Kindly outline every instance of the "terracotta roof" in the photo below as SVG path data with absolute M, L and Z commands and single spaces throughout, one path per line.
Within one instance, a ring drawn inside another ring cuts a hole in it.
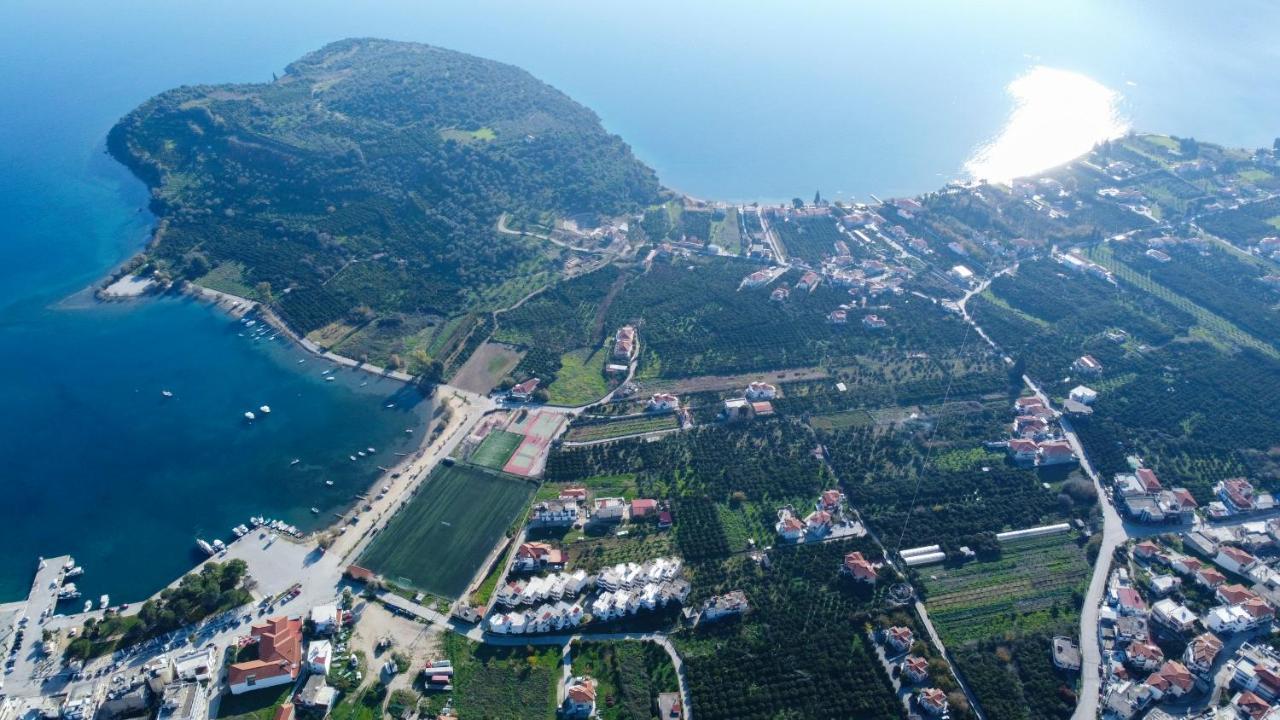
M 577 703 L 584 704 L 594 703 L 596 696 L 596 684 L 593 678 L 582 678 L 580 682 L 573 685 L 567 688 L 566 694 L 569 699 Z
M 855 577 L 873 580 L 877 579 L 878 575 L 873 565 L 865 559 L 861 552 L 856 551 L 845 554 L 844 565 Z
M 1165 662 L 1157 672 L 1163 678 L 1172 685 L 1180 688 L 1185 692 L 1191 690 L 1195 683 L 1195 679 L 1187 668 L 1181 663 L 1174 660 L 1170 660 Z
M 1219 551 L 1242 566 L 1256 562 L 1256 558 L 1247 552 L 1238 548 L 1231 546 L 1222 546 Z
M 1270 705 L 1255 694 L 1247 690 L 1238 694 L 1235 703 L 1237 707 L 1251 717 L 1257 718 L 1262 716 L 1270 710 Z
M 1203 567 L 1197 573 L 1200 578 L 1212 585 L 1220 584 L 1226 581 L 1226 578 L 1223 574 L 1212 567 Z
M 228 684 L 237 685 L 252 676 L 260 679 L 287 674 L 296 679 L 302 657 L 302 619 L 277 616 L 255 624 L 251 628 L 251 636 L 258 639 L 259 658 L 255 660 L 231 665 L 228 670 Z
M 1159 491 L 1162 487 L 1154 471 L 1147 468 L 1139 468 L 1135 474 L 1145 489 L 1149 492 Z
M 273 716 L 273 720 L 291 720 L 294 716 L 294 706 L 292 702 L 286 702 L 279 706 Z
M 1241 584 L 1233 584 L 1231 585 L 1225 585 L 1217 588 L 1217 593 L 1222 600 L 1230 604 L 1240 604 L 1251 598 L 1256 598 L 1255 594 Z

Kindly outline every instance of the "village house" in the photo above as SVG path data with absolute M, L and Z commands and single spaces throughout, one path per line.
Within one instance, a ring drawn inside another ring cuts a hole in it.
M 928 670 L 928 661 L 923 657 L 915 655 L 909 655 L 901 662 L 901 674 L 911 682 L 917 684 L 925 682 L 929 679 Z
M 1182 584 L 1182 579 L 1173 575 L 1163 574 L 1156 574 L 1151 576 L 1150 583 L 1151 592 L 1158 597 L 1162 597 L 1171 593 L 1180 588 Z
M 678 396 L 670 393 L 657 393 L 652 395 L 646 408 L 651 411 L 674 411 L 679 409 L 680 405 Z
M 342 625 L 342 613 L 336 604 L 326 604 L 313 607 L 310 612 L 310 624 L 315 633 L 321 635 L 329 635 L 338 631 Z
M 1015 463 L 1024 464 L 1034 464 L 1038 453 L 1038 447 L 1035 441 L 1029 439 L 1015 438 L 1008 442 L 1008 452 L 1010 457 Z
M 1045 441 L 1038 444 L 1038 461 L 1040 465 L 1052 465 L 1076 462 L 1077 459 L 1071 447 L 1070 443 L 1064 440 Z
M 565 559 L 563 551 L 544 542 L 524 542 L 517 549 L 513 569 L 522 572 L 533 572 L 545 569 L 560 569 L 564 567 Z
M 1084 355 L 1073 362 L 1072 369 L 1078 372 L 1086 374 L 1095 375 L 1100 374 L 1103 369 L 1102 364 L 1095 358 L 1091 355 Z
M 910 649 L 914 641 L 914 635 L 911 629 L 900 626 L 891 626 L 883 631 L 885 643 L 892 650 L 896 652 L 905 652 Z
M 847 324 L 847 311 L 844 309 L 837 309 L 828 314 L 828 321 L 835 324 Z
M 1212 566 L 1203 566 L 1196 574 L 1196 580 L 1198 584 L 1209 589 L 1214 589 L 1226 582 L 1227 578 L 1222 573 Z
M 920 691 L 917 697 L 917 701 L 922 710 L 930 716 L 939 717 L 946 715 L 948 708 L 948 704 L 945 692 L 937 688 L 928 688 Z
M 887 327 L 887 321 L 875 314 L 869 314 L 863 318 L 863 322 L 864 326 L 870 329 L 883 329 Z
M 629 520 L 642 520 L 656 515 L 658 509 L 658 505 L 656 499 L 638 498 L 631 501 L 627 512 Z
M 1091 405 L 1097 400 L 1097 392 L 1083 385 L 1078 385 L 1070 391 L 1069 398 L 1084 405 Z
M 795 288 L 797 291 L 804 290 L 811 292 L 818 287 L 821 282 L 821 276 L 812 271 L 805 272 L 800 281 L 796 283 Z
M 330 669 L 333 655 L 333 644 L 326 640 L 314 640 L 308 644 L 306 654 L 306 661 L 309 672 L 327 676 Z
M 741 615 L 749 611 L 748 601 L 744 593 L 740 590 L 735 590 L 728 593 L 710 598 L 704 603 L 699 616 L 700 622 L 713 622 L 725 617 Z
M 747 400 L 770 400 L 776 397 L 777 390 L 775 386 L 766 382 L 751 382 L 745 391 L 744 395 Z
M 1155 644 L 1148 642 L 1135 642 L 1129 644 L 1125 651 L 1125 657 L 1129 666 L 1135 669 L 1148 672 L 1156 670 L 1164 660 L 1163 651 Z
M 1231 478 L 1217 484 L 1214 489 L 1216 493 L 1230 509 L 1236 512 L 1245 512 L 1255 509 L 1255 498 L 1253 486 L 1243 478 Z
M 537 389 L 541 380 L 535 377 L 524 381 L 513 386 L 508 393 L 508 397 L 514 401 L 526 401 L 530 400 Z
M 1239 605 L 1224 605 L 1213 608 L 1202 617 L 1202 623 L 1210 630 L 1220 635 L 1238 633 L 1251 629 L 1254 625 L 1254 618 Z
M 770 297 L 771 300 L 777 302 L 785 302 L 789 297 L 790 291 L 786 286 L 781 286 L 772 290 Z
M 823 510 L 817 510 L 807 515 L 804 521 L 806 532 L 811 536 L 817 538 L 823 537 L 830 532 L 832 524 L 832 517 L 830 513 Z
M 1183 658 L 1184 664 L 1192 671 L 1205 676 L 1210 672 L 1217 657 L 1223 648 L 1223 643 L 1217 636 L 1210 632 L 1205 632 L 1193 639 L 1186 647 Z
M 622 362 L 629 363 L 635 356 L 637 348 L 637 336 L 635 328 L 629 324 L 620 328 L 615 334 L 612 356 L 614 359 Z
M 1176 660 L 1168 660 L 1163 663 L 1158 670 L 1147 678 L 1146 684 L 1155 690 L 1157 700 L 1167 697 L 1174 698 L 1180 698 L 1192 690 L 1195 685 L 1195 678 L 1188 669 Z
M 1186 632 L 1193 629 L 1198 619 L 1195 613 L 1185 606 L 1171 599 L 1165 598 L 1154 603 L 1152 607 L 1152 615 L 1153 619 L 1170 629 L 1180 632 Z
M 1267 720 L 1271 716 L 1272 706 L 1253 692 L 1246 690 L 1237 693 L 1231 700 L 1231 704 L 1236 708 L 1242 718 L 1249 720 Z
M 1014 405 L 1014 411 L 1019 415 L 1033 415 L 1037 409 L 1044 410 L 1045 406 L 1042 400 L 1037 396 L 1031 395 L 1016 398 Z
M 878 574 L 874 565 L 864 557 L 861 552 L 853 551 L 845 555 L 843 566 L 844 571 L 857 581 L 872 584 L 878 580 Z
M 1233 661 L 1235 669 L 1231 679 L 1231 685 L 1255 694 L 1267 702 L 1274 702 L 1280 695 L 1280 662 L 1273 651 L 1266 647 L 1247 643 L 1241 647 Z
M 1231 572 L 1241 575 L 1245 575 L 1258 564 L 1258 560 L 1246 551 L 1227 545 L 1221 545 L 1214 560 L 1217 564 Z
M 581 486 L 569 486 L 561 489 L 558 495 L 558 499 L 562 501 L 572 501 L 576 503 L 582 503 L 586 501 L 588 497 L 588 492 L 586 488 Z
M 783 508 L 778 511 L 778 520 L 775 524 L 775 528 L 779 536 L 784 540 L 793 542 L 797 541 L 803 537 L 805 529 L 805 524 L 795 516 L 790 508 Z
M 592 509 L 591 518 L 593 522 L 618 522 L 623 521 L 628 505 L 625 499 L 617 497 L 608 497 L 604 498 L 596 498 Z
M 1147 605 L 1138 591 L 1131 587 L 1120 587 L 1115 590 L 1114 597 L 1114 604 L 1119 615 L 1133 615 L 1146 614 L 1148 610 Z
M 565 527 L 574 525 L 579 520 L 579 506 L 575 500 L 563 499 L 540 502 L 532 507 L 531 524 L 546 527 Z
M 575 676 L 567 679 L 564 693 L 565 697 L 561 710 L 562 717 L 570 718 L 588 718 L 595 714 L 596 707 L 597 685 L 595 680 L 587 676 Z
M 253 624 L 250 629 L 250 639 L 258 644 L 258 655 L 257 659 L 231 664 L 228 669 L 227 683 L 232 693 L 237 695 L 253 690 L 272 687 L 292 682 L 297 679 L 301 668 L 302 654 L 302 619 L 277 616 Z
M 845 498 L 844 494 L 837 489 L 830 489 L 823 491 L 817 504 L 817 509 L 826 511 L 830 513 L 836 513 L 841 511 Z
M 208 693 L 200 684 L 193 682 L 175 682 L 164 687 L 156 720 L 205 720 L 209 717 L 208 702 Z M 284 703 L 289 705 L 292 710 L 292 703 Z

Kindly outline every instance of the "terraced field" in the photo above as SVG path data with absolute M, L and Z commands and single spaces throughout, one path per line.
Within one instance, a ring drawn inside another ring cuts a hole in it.
M 654 431 L 678 428 L 676 416 L 672 414 L 640 416 L 575 425 L 569 429 L 566 439 L 572 442 L 583 442 L 603 440 Z
M 946 644 L 959 644 L 1001 636 L 1008 632 L 1023 634 L 1065 621 L 1078 612 L 1078 597 L 1087 584 L 1090 569 L 1083 550 L 1071 536 L 1057 535 L 1004 544 L 1001 559 L 987 562 L 972 562 L 956 568 L 932 567 L 921 568 L 928 612 Z

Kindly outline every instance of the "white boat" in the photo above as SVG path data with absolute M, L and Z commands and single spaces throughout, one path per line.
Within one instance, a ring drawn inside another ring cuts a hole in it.
M 290 466 L 293 466 L 298 464 L 301 462 L 300 458 L 296 458 L 291 461 Z
M 84 573 L 84 568 L 77 566 L 73 565 L 64 572 L 66 578 L 72 578 L 80 576 Z
M 306 362 L 305 358 L 297 360 L 297 364 L 302 364 Z
M 162 396 L 166 398 L 170 398 L 173 397 L 173 393 L 170 391 L 166 389 L 167 390 L 162 390 Z
M 109 595 L 103 594 L 99 600 L 101 609 L 106 609 L 110 604 L 110 600 Z
M 244 414 L 244 418 L 249 421 L 253 421 L 256 417 L 254 413 L 250 411 L 246 411 Z
M 315 507 L 313 507 L 309 510 L 314 514 L 319 514 L 319 509 Z
M 326 486 L 332 486 L 334 485 L 334 481 L 330 480 L 326 480 L 325 483 Z
M 213 546 L 206 541 L 202 539 L 197 538 L 196 543 L 199 548 L 208 555 L 212 556 L 215 552 Z
M 270 414 L 271 410 L 270 406 L 263 404 L 265 405 L 260 406 L 259 410 L 262 414 L 267 415 L 265 414 Z
M 385 408 L 389 409 L 395 407 L 395 403 L 389 403 L 385 405 Z
M 326 381 L 331 382 L 335 381 L 335 377 L 331 376 L 327 376 L 325 377 Z
M 60 588 L 58 592 L 58 600 L 69 600 L 79 598 L 81 594 L 74 583 L 67 583 Z
M 84 607 L 83 612 L 87 613 L 91 611 L 93 606 L 93 602 L 91 601 L 86 601 Z
M 411 428 L 407 428 L 404 432 L 407 434 L 411 434 L 413 433 L 413 429 Z
M 219 539 L 215 539 L 212 543 L 213 548 L 219 552 L 225 551 L 226 547 L 225 543 Z
M 375 448 L 369 446 L 366 450 L 368 454 L 373 454 L 376 452 Z
M 349 458 L 352 461 L 356 461 L 356 456 L 352 455 L 350 455 Z
M 365 451 L 358 451 L 357 454 L 360 457 L 365 457 L 366 455 Z
M 253 327 L 258 322 L 255 320 L 249 320 L 245 322 L 246 327 Z

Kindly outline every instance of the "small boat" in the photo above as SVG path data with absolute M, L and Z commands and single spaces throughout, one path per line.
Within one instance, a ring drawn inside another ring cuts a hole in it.
M 367 447 L 369 448 L 366 448 L 367 453 L 372 454 L 376 452 L 375 448 L 371 447 Z
M 336 378 L 332 376 L 326 376 L 325 379 L 327 382 L 331 382 L 335 381 Z
M 72 578 L 80 576 L 84 573 L 84 568 L 77 566 L 73 565 L 66 570 L 64 574 L 66 578 Z
M 81 594 L 74 583 L 67 583 L 60 588 L 58 592 L 58 600 L 69 600 L 79 598 Z
M 385 405 L 385 408 L 389 409 L 395 407 L 395 403 L 389 403 Z
M 334 485 L 334 481 L 330 480 L 326 480 L 324 485 L 332 487 Z
M 246 327 L 252 327 L 257 324 L 257 320 L 247 320 L 245 323 Z
M 101 609 L 106 609 L 110 604 L 110 600 L 109 595 L 103 594 L 99 600 Z
M 365 457 L 366 455 L 365 451 L 362 450 L 357 452 L 358 457 Z
M 367 383 L 369 382 L 365 381 L 360 384 L 360 387 L 365 387 L 369 384 Z
M 304 357 L 303 359 L 299 359 L 297 362 L 297 364 L 302 364 L 306 362 L 306 360 Z
M 259 410 L 262 414 L 267 415 L 265 414 L 270 414 L 271 410 L 270 406 L 263 404 L 265 405 L 260 406 Z
M 224 542 L 220 539 L 216 539 L 211 543 L 216 551 L 221 552 L 226 550 L 226 546 Z
M 353 455 L 349 455 L 349 459 L 352 461 L 356 461 L 357 457 Z
M 407 434 L 411 434 L 413 433 L 413 429 L 411 428 L 407 428 L 404 432 Z
M 173 397 L 173 393 L 169 390 L 165 389 L 167 390 L 162 390 L 161 394 L 165 398 L 171 398 Z
M 255 414 L 251 411 L 246 411 L 243 416 L 248 421 L 252 421 L 256 418 Z
M 91 611 L 93 606 L 93 602 L 91 601 L 86 601 L 84 606 L 83 613 L 87 613 Z
M 215 554 L 214 547 L 204 540 L 197 538 L 196 543 L 200 550 L 211 556 Z
M 311 513 L 318 515 L 320 512 L 318 508 L 314 507 L 310 508 Z
M 291 461 L 290 466 L 293 466 L 298 464 L 302 461 L 298 458 L 295 458 Z

